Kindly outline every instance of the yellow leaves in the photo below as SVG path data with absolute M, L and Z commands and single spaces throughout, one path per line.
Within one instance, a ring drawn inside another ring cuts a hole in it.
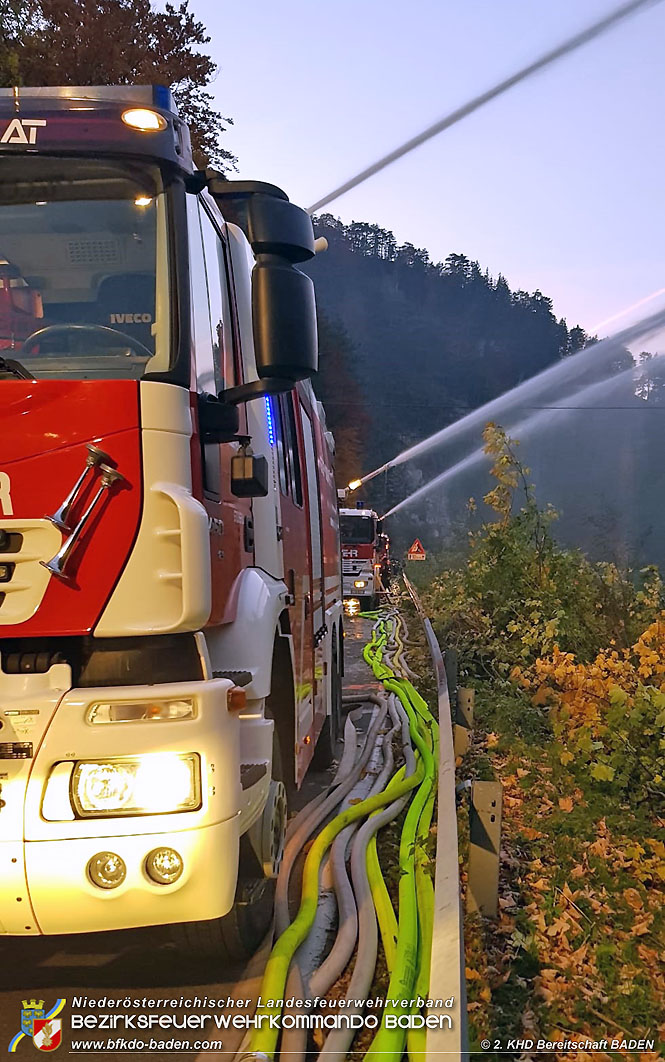
M 568 796 L 559 798 L 558 805 L 560 809 L 568 813 L 572 811 L 574 806 L 572 797 Z
M 547 704 L 553 692 L 552 688 L 548 685 L 542 684 L 532 697 L 532 703 L 536 706 L 541 706 Z
M 564 750 L 559 754 L 559 759 L 562 765 L 566 766 L 574 760 L 574 755 L 568 750 Z
M 536 890 L 540 892 L 544 892 L 548 890 L 549 886 L 549 882 L 545 878 L 541 878 L 536 881 L 531 883 L 531 888 Z

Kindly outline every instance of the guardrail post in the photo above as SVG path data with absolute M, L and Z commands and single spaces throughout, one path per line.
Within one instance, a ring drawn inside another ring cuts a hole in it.
M 456 758 L 465 755 L 470 745 L 473 728 L 473 722 L 475 698 L 475 690 L 468 688 L 458 687 L 457 708 L 455 717 L 454 738 L 455 754 Z
M 502 787 L 499 781 L 477 781 L 472 784 L 470 814 L 470 840 L 467 903 L 467 911 L 493 918 L 498 917 L 498 893 L 502 808 Z
M 456 718 L 457 712 L 458 686 L 458 654 L 456 649 L 448 649 L 443 652 L 443 656 L 449 699 L 454 720 Z

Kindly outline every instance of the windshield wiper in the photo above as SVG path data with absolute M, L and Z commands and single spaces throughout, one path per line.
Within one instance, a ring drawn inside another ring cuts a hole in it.
M 17 360 L 0 357 L 0 371 L 3 371 L 11 373 L 20 379 L 27 380 L 33 380 L 34 378 Z

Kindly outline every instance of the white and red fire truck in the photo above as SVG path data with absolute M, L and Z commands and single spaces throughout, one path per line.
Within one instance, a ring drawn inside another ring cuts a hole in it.
M 192 951 L 252 949 L 271 915 L 271 886 L 281 857 L 289 791 L 299 786 L 316 750 L 331 756 L 341 703 L 342 597 L 331 438 L 308 379 L 318 364 L 313 284 L 295 265 L 313 256 L 311 219 L 273 185 L 230 181 L 193 167 L 188 131 L 164 88 L 64 88 L 0 90 L 0 934 L 54 934 L 169 924 Z
M 343 597 L 348 600 L 357 599 L 364 606 L 370 608 L 375 607 L 378 593 L 384 589 L 381 577 L 382 560 L 380 554 L 382 547 L 379 517 L 373 509 L 360 508 L 340 508 L 340 532 L 342 556 L 343 588 Z

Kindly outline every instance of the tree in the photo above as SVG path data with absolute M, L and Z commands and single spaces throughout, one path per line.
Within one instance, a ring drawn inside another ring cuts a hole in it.
M 219 145 L 219 138 L 231 121 L 212 109 L 212 96 L 206 90 L 216 71 L 216 64 L 199 46 L 210 43 L 205 28 L 189 11 L 189 0 L 180 0 L 179 4 L 167 3 L 164 11 L 156 11 L 148 0 L 0 0 L 0 83 L 7 87 L 14 85 L 166 84 L 172 88 L 181 114 L 190 127 L 196 164 L 202 167 L 211 163 L 225 172 L 236 164 L 231 152 Z
M 363 395 L 352 369 L 355 349 L 342 325 L 319 312 L 318 326 L 319 344 L 319 372 L 314 382 L 317 396 L 324 404 L 328 427 L 334 435 L 336 444 L 335 467 L 337 485 L 342 488 L 367 470 L 364 454 L 364 444 L 368 421 Z

